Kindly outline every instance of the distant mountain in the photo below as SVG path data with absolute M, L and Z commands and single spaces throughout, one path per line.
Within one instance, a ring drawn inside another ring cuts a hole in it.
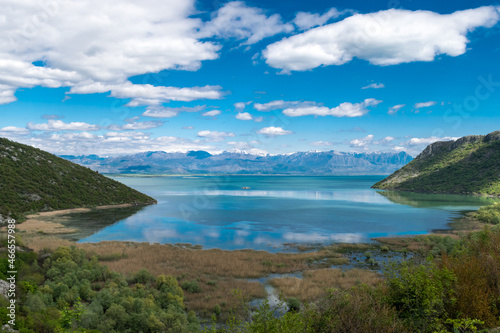
M 243 152 L 225 152 L 214 155 L 204 151 L 192 151 L 185 153 L 168 153 L 161 151 L 153 151 L 118 157 L 98 157 L 94 155 L 84 156 L 71 156 L 65 155 L 60 157 L 103 173 L 150 174 L 276 174 L 299 175 L 343 175 L 388 174 L 401 167 L 411 161 L 412 157 L 404 152 L 396 153 L 344 153 L 335 151 L 319 152 L 299 152 L 291 154 L 271 155 L 254 155 Z
M 20 217 L 23 213 L 80 207 L 128 203 L 141 204 L 155 203 L 156 200 L 124 185 L 87 168 L 70 162 L 64 159 L 38 149 L 2 138 L 0 138 L 0 220 L 6 216 Z M 98 156 L 88 156 L 86 160 L 99 160 Z
M 484 136 L 479 135 L 465 136 L 455 141 L 435 142 L 427 147 L 411 162 L 385 179 L 375 184 L 373 188 L 404 190 L 420 192 L 491 195 L 500 196 L 500 130 Z

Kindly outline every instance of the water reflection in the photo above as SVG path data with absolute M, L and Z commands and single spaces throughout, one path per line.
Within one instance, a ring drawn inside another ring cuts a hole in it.
M 380 197 L 377 193 L 371 190 L 359 191 L 355 192 L 349 191 L 289 191 L 261 190 L 204 190 L 197 193 L 206 196 L 225 196 L 248 197 L 262 197 L 283 198 L 309 200 L 330 200 L 373 203 L 384 203 L 388 201 L 384 197 Z M 167 191 L 162 193 L 166 196 L 192 196 L 194 192 L 188 191 L 181 192 L 179 191 Z
M 499 201 L 498 198 L 449 194 L 433 194 L 417 193 L 402 191 L 377 191 L 376 193 L 380 195 L 394 203 L 405 205 L 418 208 L 439 208 L 446 209 L 452 207 L 459 207 L 463 210 L 474 210 L 481 206 L 492 204 Z
M 102 227 L 99 231 L 87 229 L 82 242 L 96 242 L 106 240 L 116 240 L 161 243 L 184 243 L 199 244 L 206 248 L 239 249 L 247 248 L 272 251 L 283 250 L 284 243 L 326 243 L 341 242 L 356 243 L 369 241 L 373 237 L 418 234 L 424 234 L 436 229 L 445 229 L 450 221 L 465 210 L 471 210 L 498 200 L 494 199 L 452 195 L 420 194 L 407 192 L 377 191 L 370 188 L 382 176 L 344 177 L 312 177 L 232 176 L 215 186 L 212 177 L 187 178 L 163 177 L 121 177 L 120 181 L 157 199 L 160 204 L 146 207 L 141 210 L 83 217 L 73 216 L 71 223 L 87 224 Z M 251 190 L 241 190 L 248 185 Z

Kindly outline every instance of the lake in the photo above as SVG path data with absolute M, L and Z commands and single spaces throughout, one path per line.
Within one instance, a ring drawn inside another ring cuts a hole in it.
M 275 252 L 283 249 L 283 243 L 313 243 L 324 244 L 336 242 L 368 242 L 372 237 L 425 234 L 437 229 L 447 229 L 447 225 L 466 211 L 474 210 L 483 205 L 490 204 L 497 199 L 454 195 L 416 194 L 416 193 L 375 190 L 370 187 L 385 176 L 326 176 L 322 177 L 282 176 L 139 176 L 112 176 L 112 178 L 153 197 L 158 200 L 158 204 L 141 208 L 131 208 L 128 213 L 116 213 L 120 210 L 94 212 L 90 214 L 72 214 L 69 223 L 93 223 L 99 226 L 90 233 L 80 235 L 79 242 L 97 242 L 107 240 L 168 243 L 182 243 L 199 244 L 205 248 L 238 249 L 248 248 Z

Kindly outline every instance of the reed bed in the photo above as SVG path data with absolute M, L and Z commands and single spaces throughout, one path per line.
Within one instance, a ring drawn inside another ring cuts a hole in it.
M 360 269 L 354 269 L 343 271 L 340 269 L 320 269 L 305 271 L 302 278 L 290 277 L 276 278 L 270 279 L 270 284 L 279 290 L 285 298 L 295 297 L 303 301 L 313 301 L 325 295 L 325 291 L 330 288 L 347 289 L 357 285 L 363 284 L 373 286 L 381 281 L 381 274 L 372 271 Z

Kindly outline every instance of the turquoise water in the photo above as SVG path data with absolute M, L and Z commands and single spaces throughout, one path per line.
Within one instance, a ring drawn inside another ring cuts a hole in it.
M 184 243 L 199 244 L 206 248 L 239 249 L 247 248 L 277 251 L 286 243 L 298 243 L 367 242 L 371 237 L 424 234 L 436 229 L 446 229 L 448 223 L 467 210 L 474 210 L 483 205 L 492 203 L 493 199 L 453 195 L 436 195 L 374 190 L 369 187 L 384 176 L 314 177 L 265 176 L 173 177 L 136 177 L 117 176 L 111 177 L 157 199 L 159 204 L 147 207 L 80 240 L 82 242 L 94 242 L 109 240 L 168 243 Z

